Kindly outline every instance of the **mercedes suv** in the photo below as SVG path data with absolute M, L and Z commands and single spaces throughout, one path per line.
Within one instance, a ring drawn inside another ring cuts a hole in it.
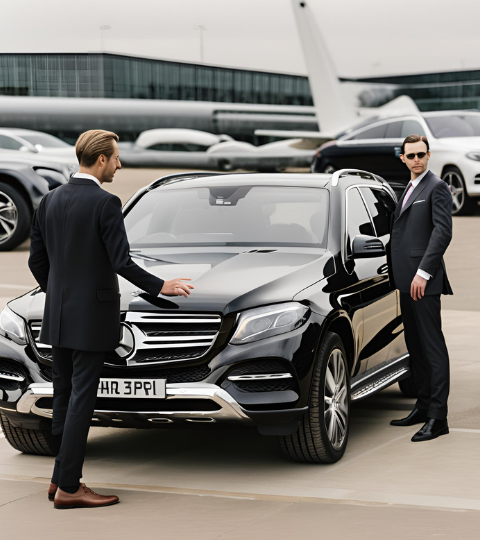
M 351 400 L 359 400 L 399 380 L 404 393 L 414 394 L 397 293 L 390 280 L 386 254 L 389 242 L 390 218 L 396 199 L 391 187 L 378 176 L 364 171 L 342 170 L 332 174 L 183 174 L 162 178 L 136 193 L 123 208 L 132 257 L 145 269 L 167 280 L 177 276 L 190 277 L 195 288 L 190 297 L 152 297 L 120 278 L 122 334 L 117 348 L 108 355 L 99 386 L 92 426 L 163 428 L 175 424 L 227 422 L 255 426 L 261 434 L 278 436 L 285 454 L 296 461 L 333 463 L 342 457 L 348 441 Z M 38 288 L 8 303 L 0 317 L 0 419 L 7 441 L 19 451 L 37 454 L 54 454 L 50 432 L 53 400 L 51 347 L 39 341 L 45 295 Z

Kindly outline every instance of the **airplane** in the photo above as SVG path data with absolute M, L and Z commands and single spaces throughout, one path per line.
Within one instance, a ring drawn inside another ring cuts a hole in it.
M 394 99 L 382 106 L 369 108 L 361 107 L 355 107 L 351 100 L 346 99 L 345 94 L 335 69 L 333 61 L 315 19 L 314 14 L 306 1 L 291 0 L 292 7 L 307 68 L 309 81 L 315 109 L 320 131 L 256 129 L 254 135 L 284 138 L 300 138 L 306 141 L 316 141 L 318 146 L 347 132 L 364 120 L 371 118 L 385 118 L 408 114 L 420 114 L 419 110 L 415 103 L 409 96 L 403 95 Z

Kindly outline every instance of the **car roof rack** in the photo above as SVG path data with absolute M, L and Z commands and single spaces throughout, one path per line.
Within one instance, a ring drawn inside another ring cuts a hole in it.
M 149 191 L 158 187 L 161 185 L 169 184 L 187 180 L 210 176 L 224 175 L 226 173 L 211 172 L 200 171 L 196 172 L 189 172 L 173 174 L 162 177 L 156 180 L 149 185 L 147 189 Z
M 383 184 L 383 181 L 379 179 L 376 175 L 370 172 L 362 170 L 356 169 L 340 169 L 342 170 L 335 171 L 332 176 L 332 187 L 337 186 L 340 178 L 347 176 L 360 176 L 361 178 L 373 180 Z

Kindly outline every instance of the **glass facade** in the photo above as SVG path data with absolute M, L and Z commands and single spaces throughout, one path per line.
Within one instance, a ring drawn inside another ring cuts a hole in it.
M 480 70 L 469 70 L 467 71 L 443 72 L 411 75 L 380 77 L 349 80 L 353 82 L 370 83 L 377 87 L 383 85 L 390 91 L 387 101 L 401 95 L 408 95 L 415 101 L 420 110 L 424 111 L 437 110 L 468 109 L 480 109 Z
M 189 100 L 254 104 L 313 105 L 309 84 L 306 77 L 157 60 L 107 54 L 52 54 L 0 54 L 0 94 L 7 95 L 66 97 Z

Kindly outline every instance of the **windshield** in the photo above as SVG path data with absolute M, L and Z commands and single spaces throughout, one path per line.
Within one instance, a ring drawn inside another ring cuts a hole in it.
M 467 137 L 480 136 L 480 115 L 472 115 L 474 114 L 465 115 L 457 114 L 459 115 L 445 116 L 444 115 L 424 117 L 427 123 L 435 138 L 460 137 Z
M 221 245 L 326 247 L 328 215 L 328 191 L 320 188 L 285 187 L 281 186 L 217 186 L 153 191 L 145 195 L 126 215 L 125 222 L 128 238 L 132 248 L 176 246 L 212 246 Z
M 22 135 L 21 137 L 25 140 L 33 145 L 39 144 L 46 148 L 58 148 L 69 147 L 70 145 L 59 139 L 51 135 L 40 133 L 41 134 L 36 134 Z

